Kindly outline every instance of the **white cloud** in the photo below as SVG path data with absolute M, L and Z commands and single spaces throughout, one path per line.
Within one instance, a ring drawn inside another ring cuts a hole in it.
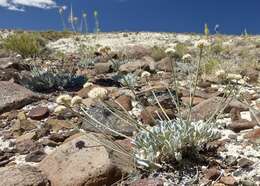
M 54 0 L 0 0 L 0 6 L 4 7 L 10 10 L 23 11 L 24 11 L 24 7 L 33 7 L 45 9 L 48 9 L 57 7 L 57 6 Z

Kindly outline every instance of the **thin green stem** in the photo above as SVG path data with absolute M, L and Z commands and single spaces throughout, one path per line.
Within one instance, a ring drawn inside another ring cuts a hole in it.
M 190 105 L 188 117 L 188 122 L 190 122 L 191 118 L 192 107 L 194 99 L 194 97 L 196 92 L 199 76 L 199 72 L 201 64 L 202 57 L 203 51 L 203 47 L 201 47 L 200 50 L 199 59 L 197 64 L 197 68 L 195 78 L 193 90 L 193 92 L 190 99 Z

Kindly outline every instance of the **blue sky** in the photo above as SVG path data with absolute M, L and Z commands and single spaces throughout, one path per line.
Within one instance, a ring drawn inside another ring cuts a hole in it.
M 88 12 L 88 25 L 92 31 L 94 27 L 93 11 L 98 9 L 101 30 L 106 32 L 111 31 L 147 31 L 170 32 L 203 32 L 203 24 L 207 22 L 212 33 L 216 24 L 220 25 L 220 32 L 227 34 L 240 34 L 246 28 L 249 34 L 260 34 L 260 0 L 171 0 L 0 0 L 0 28 L 11 28 L 35 30 L 62 30 L 62 24 L 58 12 L 57 6 L 67 5 L 68 9 L 64 13 L 67 21 L 70 4 L 72 4 L 75 16 L 81 17 L 83 11 Z

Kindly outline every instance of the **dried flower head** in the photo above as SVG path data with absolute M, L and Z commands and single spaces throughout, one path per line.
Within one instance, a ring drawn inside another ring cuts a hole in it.
M 151 76 L 151 73 L 150 73 L 146 71 L 144 71 L 143 73 L 142 71 L 141 78 L 146 78 Z
M 96 99 L 103 99 L 107 96 L 108 92 L 107 89 L 100 87 L 95 87 L 89 91 L 88 96 L 89 98 Z
M 62 7 L 58 7 L 60 8 L 58 9 L 60 14 L 61 14 L 68 8 L 65 6 L 60 6 Z
M 72 98 L 70 95 L 60 95 L 56 100 L 57 103 L 59 104 L 63 104 L 70 105 Z
M 239 74 L 234 74 L 231 73 L 227 74 L 227 80 L 238 80 L 242 79 L 242 76 Z
M 84 11 L 82 15 L 84 19 L 85 18 L 87 17 L 87 13 L 85 12 Z
M 189 54 L 185 54 L 184 56 L 183 54 L 182 60 L 185 61 L 190 61 L 192 58 L 193 57 Z
M 89 82 L 86 82 L 83 86 L 84 88 L 88 87 L 93 86 L 93 83 Z
M 165 53 L 169 54 L 173 54 L 177 52 L 176 51 L 174 48 L 167 48 L 165 51 Z
M 66 107 L 62 105 L 57 106 L 54 110 L 54 114 L 59 115 L 57 114 L 62 114 L 66 109 Z
M 98 15 L 98 11 L 96 9 L 94 12 L 94 16 L 97 17 Z
M 78 21 L 78 17 L 73 17 L 73 22 L 77 22 Z
M 195 42 L 194 46 L 197 48 L 200 48 L 201 49 L 205 47 L 210 46 L 210 44 L 207 40 L 203 39 L 200 40 Z
M 163 71 L 158 71 L 157 74 L 161 76 L 165 75 L 166 73 Z
M 226 75 L 226 72 L 225 71 L 221 69 L 221 70 L 216 71 L 216 73 L 215 74 L 218 79 L 225 79 Z
M 101 53 L 107 53 L 111 52 L 111 48 L 107 46 L 103 47 L 98 48 L 98 52 Z
M 80 96 L 74 96 L 71 101 L 71 106 L 73 106 L 81 104 L 83 100 Z

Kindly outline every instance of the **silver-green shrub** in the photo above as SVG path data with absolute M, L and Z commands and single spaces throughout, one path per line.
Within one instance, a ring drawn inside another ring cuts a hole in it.
M 137 77 L 136 75 L 132 73 L 129 73 L 125 75 L 122 75 L 122 77 L 120 77 L 119 82 L 124 86 L 133 87 L 137 85 Z
M 217 139 L 220 135 L 218 131 L 214 129 L 213 125 L 202 121 L 191 122 L 190 123 L 183 120 L 177 119 L 178 120 L 164 121 L 159 121 L 158 125 L 152 127 L 147 130 L 144 129 L 137 133 L 134 139 L 134 156 L 138 165 L 148 168 L 150 168 L 154 165 L 159 165 L 165 161 L 172 160 L 181 161 L 184 153 L 186 153 L 189 148 L 192 152 L 196 152 L 200 151 L 207 142 Z

